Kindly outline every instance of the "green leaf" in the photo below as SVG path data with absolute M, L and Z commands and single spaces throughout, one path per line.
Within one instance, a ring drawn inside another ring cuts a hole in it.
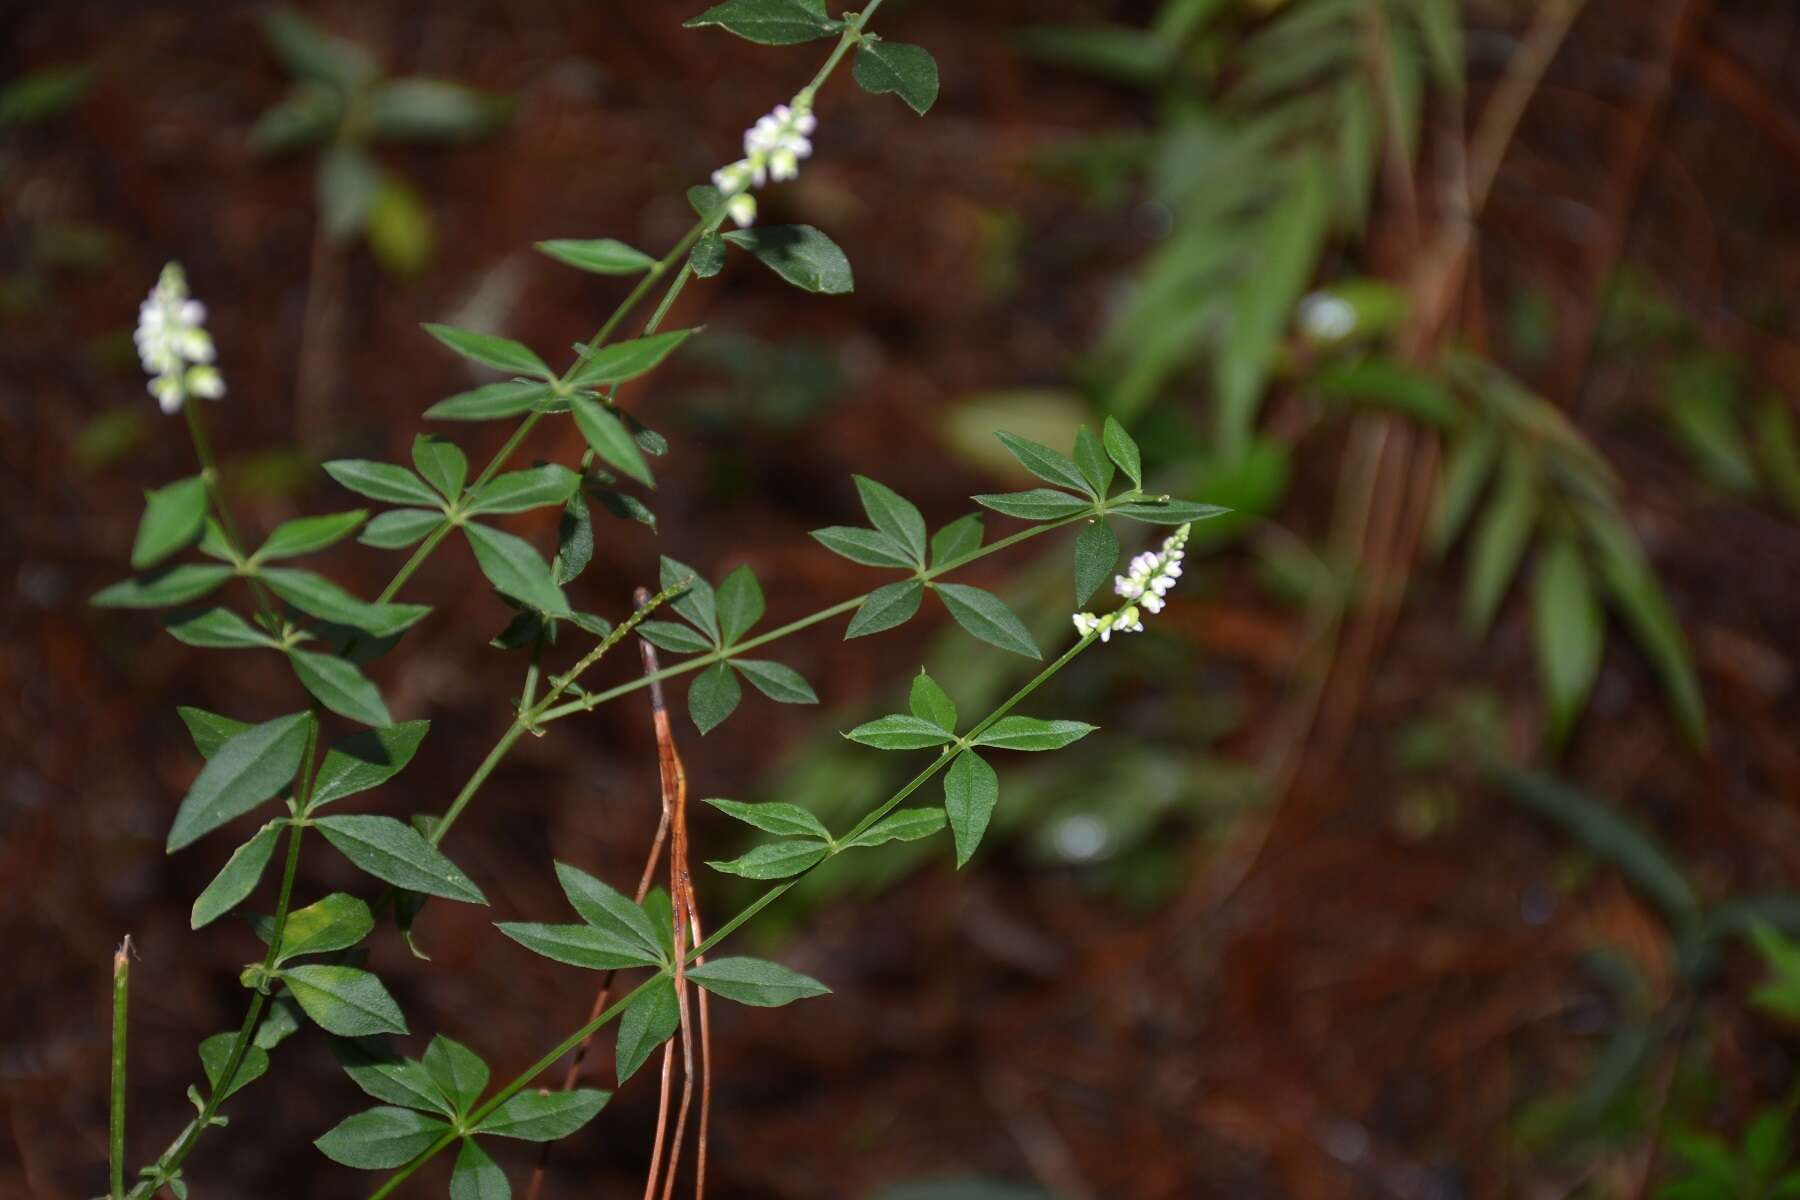
M 887 630 L 906 622 L 917 612 L 924 592 L 924 585 L 915 578 L 884 586 L 872 592 L 852 617 L 846 629 L 845 640 Z
M 532 375 L 547 379 L 555 379 L 554 374 L 532 350 L 517 341 L 444 325 L 427 323 L 421 326 L 433 337 L 460 355 L 501 371 Z
M 251 728 L 250 724 L 241 722 L 189 706 L 181 706 L 176 710 L 186 726 L 197 749 L 204 759 L 211 759 L 221 746 L 232 737 Z
M 907 556 L 907 565 L 924 566 L 927 544 L 925 523 L 918 509 L 894 491 L 868 477 L 857 475 L 854 479 L 863 506 L 873 525 L 904 550 Z
M 474 1132 L 537 1142 L 555 1141 L 573 1134 L 594 1118 L 609 1099 L 609 1093 L 595 1089 L 582 1088 L 546 1093 L 528 1089 L 517 1093 L 496 1109 L 477 1126 Z
M 591 875 L 567 863 L 558 862 L 555 869 L 566 898 L 584 921 L 602 931 L 614 934 L 647 950 L 653 961 L 661 955 L 663 942 L 657 926 L 639 904 Z
M 469 1048 L 443 1035 L 433 1037 L 422 1058 L 422 1064 L 433 1085 L 458 1115 L 465 1114 L 486 1087 L 489 1077 L 489 1069 L 483 1060 Z
M 537 250 L 567 265 L 589 272 L 610 275 L 634 274 L 649 270 L 657 262 L 651 256 L 615 239 L 554 239 L 534 243 Z
M 828 848 L 825 842 L 809 838 L 759 845 L 737 859 L 728 861 L 709 861 L 707 865 L 720 872 L 755 880 L 767 880 L 787 878 L 802 873 L 823 859 Z
M 842 250 L 826 235 L 810 225 L 760 226 L 722 234 L 723 240 L 745 248 L 787 282 L 810 292 L 821 294 L 849 294 L 854 288 L 852 269 Z
M 589 444 L 604 462 L 646 486 L 654 487 L 653 476 L 637 444 L 616 415 L 597 400 L 578 395 L 571 397 L 571 408 L 576 424 Z
M 300 767 L 313 721 L 311 714 L 304 711 L 250 727 L 222 743 L 204 767 L 185 796 L 168 835 L 167 850 L 173 853 L 214 829 L 260 805 L 288 785 Z
M 421 1063 L 400 1057 L 389 1047 L 385 1037 L 353 1040 L 332 1040 L 332 1049 L 346 1073 L 357 1086 L 374 1098 L 410 1108 L 441 1111 L 447 1116 L 457 1115 L 452 1107 L 442 1096 Z
M 734 569 L 719 585 L 716 594 L 716 610 L 724 645 L 728 647 L 733 645 L 761 619 L 765 611 L 764 595 L 753 571 L 746 563 Z
M 998 778 L 992 767 L 972 751 L 965 751 L 954 760 L 945 775 L 945 813 L 953 835 L 959 869 L 969 861 L 982 840 L 998 800 Z
M 947 564 L 959 561 L 978 550 L 983 542 L 984 526 L 982 514 L 970 513 L 943 526 L 932 538 L 930 548 L 930 559 L 933 569 L 941 569 Z
M 711 278 L 719 274 L 726 264 L 728 251 L 723 238 L 716 232 L 709 232 L 698 240 L 690 254 L 689 261 L 694 275 L 698 278 Z
M 468 877 L 413 827 L 391 817 L 371 815 L 340 815 L 317 818 L 315 823 L 321 834 L 356 866 L 383 881 L 408 890 L 470 903 L 487 904 L 484 894 Z
M 1533 462 L 1521 454 L 1516 454 L 1504 463 L 1498 487 L 1474 531 L 1464 601 L 1464 621 L 1471 631 L 1481 635 L 1487 631 L 1516 572 L 1539 516 L 1538 480 Z
M 424 416 L 429 419 L 469 421 L 481 421 L 507 418 L 531 411 L 548 401 L 554 394 L 548 385 L 533 381 L 506 380 L 489 384 L 446 398 L 425 411 Z
M 1493 427 L 1484 425 L 1477 427 L 1449 449 L 1433 503 L 1426 534 L 1426 542 L 1433 556 L 1441 557 L 1459 535 L 1492 473 L 1500 448 L 1500 437 Z
M 233 567 L 207 563 L 185 563 L 162 569 L 151 574 L 113 584 L 92 596 L 89 603 L 99 607 L 142 608 L 170 607 L 189 603 L 213 591 L 234 575 Z
M 683 23 L 688 28 L 716 25 L 750 41 L 766 45 L 783 45 L 804 43 L 837 33 L 842 27 L 842 22 L 827 16 L 823 0 L 726 0 Z
M 637 628 L 638 633 L 658 648 L 675 653 L 698 653 L 708 651 L 714 648 L 711 642 L 702 634 L 688 626 L 677 622 L 643 621 Z
M 814 836 L 820 839 L 829 839 L 829 832 L 814 814 L 794 804 L 780 802 L 748 803 L 719 798 L 710 798 L 703 801 L 725 814 L 761 830 L 781 835 Z
M 614 932 L 587 924 L 497 923 L 496 927 L 505 935 L 533 952 L 558 962 L 587 969 L 610 970 L 643 965 L 656 965 L 662 960 L 634 942 Z
M 980 494 L 972 497 L 978 504 L 1004 514 L 1026 520 L 1041 521 L 1060 519 L 1093 509 L 1092 502 L 1059 490 L 1048 488 L 1037 488 L 1022 492 L 1001 494 Z
M 715 645 L 721 640 L 714 589 L 694 569 L 664 555 L 659 563 L 659 586 L 666 590 L 679 586 L 684 579 L 689 581 L 685 589 L 670 603 L 675 611 L 711 637 Z
M 342 459 L 323 463 L 325 471 L 341 485 L 358 494 L 389 503 L 438 508 L 442 503 L 441 499 L 414 473 L 399 465 L 369 460 Z
M 153 566 L 198 538 L 202 530 L 207 507 L 207 492 L 202 476 L 193 476 L 145 493 L 146 508 L 137 530 L 130 560 L 134 569 L 143 570 Z
M 451 1127 L 443 1120 L 405 1108 L 381 1106 L 348 1117 L 313 1143 L 320 1152 L 337 1163 L 359 1169 L 390 1169 L 404 1165 L 434 1144 Z
M 564 504 L 579 488 L 582 478 L 577 472 L 556 464 L 545 464 L 534 468 L 500 474 L 483 485 L 471 496 L 466 510 L 471 514 L 512 513 L 539 507 Z
M 711 223 L 720 216 L 724 203 L 723 195 L 715 188 L 709 185 L 694 185 L 687 190 L 686 196 L 691 207 L 705 222 Z
M 278 950 L 278 962 L 309 954 L 334 952 L 347 949 L 360 943 L 374 929 L 374 918 L 366 902 L 344 893 L 332 893 L 311 904 L 291 911 L 283 930 L 282 943 Z
M 278 525 L 252 557 L 256 562 L 295 557 L 313 553 L 331 546 L 354 532 L 368 515 L 366 509 L 291 520 Z
M 1120 551 L 1118 540 L 1104 520 L 1097 520 L 1084 528 L 1075 543 L 1075 605 L 1083 605 L 1114 571 Z
M 615 1059 L 618 1082 L 622 1085 L 658 1047 L 670 1038 L 679 1026 L 679 1010 L 672 979 L 663 977 L 655 980 L 648 989 L 637 996 L 625 1010 L 620 1020 Z
M 277 640 L 250 625 L 235 613 L 225 608 L 214 608 L 165 626 L 166 630 L 179 641 L 187 645 L 206 648 L 257 648 L 279 646 Z
M 594 545 L 592 518 L 585 498 L 579 492 L 567 499 L 558 522 L 558 551 L 553 565 L 553 575 L 557 583 L 566 584 L 584 572 L 592 560 Z M 609 624 L 598 636 L 605 636 L 611 629 Z
M 361 731 L 335 744 L 327 753 L 313 781 L 307 812 L 312 813 L 333 801 L 374 788 L 397 774 L 409 764 L 430 728 L 429 721 L 415 720 L 377 729 Z
M 999 431 L 995 435 L 1026 470 L 1049 483 L 1088 495 L 1095 500 L 1099 498 L 1083 473 L 1069 457 L 1040 444 L 1005 431 Z
M 1065 720 L 1044 720 L 1020 716 L 1008 716 L 994 723 L 975 740 L 975 744 L 1003 749 L 1027 751 L 1042 751 L 1059 749 L 1086 736 L 1099 727 L 1084 722 Z
M 289 648 L 287 654 L 295 674 L 306 690 L 330 711 L 367 725 L 383 727 L 392 725 L 392 718 L 375 684 L 366 677 L 355 664 L 335 656 Z
M 1142 473 L 1141 456 L 1138 444 L 1115 418 L 1108 416 L 1103 426 L 1102 441 L 1108 456 L 1131 481 L 1134 487 L 1142 487 Z
M 863 40 L 854 62 L 853 75 L 856 82 L 871 94 L 895 93 L 920 116 L 924 115 L 936 100 L 939 89 L 938 67 L 930 53 L 920 46 L 881 40 Z
M 449 1188 L 450 1200 L 511 1200 L 511 1188 L 504 1171 L 473 1137 L 465 1136 L 460 1139 L 460 1145 L 452 1170 Z
M 192 907 L 190 923 L 192 929 L 198 929 L 225 914 L 250 895 L 258 883 L 273 853 L 284 823 L 273 820 L 236 849 L 222 869 L 197 898 Z
M 210 1091 L 216 1094 L 224 1071 L 228 1064 L 237 1037 L 236 1033 L 220 1033 L 207 1038 L 197 1048 Z M 246 1048 L 229 1086 L 217 1100 L 222 1102 L 267 1072 L 270 1062 L 267 1052 L 253 1044 Z
M 1696 745 L 1704 747 L 1707 741 L 1704 702 L 1686 638 L 1655 575 L 1631 532 L 1616 517 L 1592 522 L 1588 530 L 1596 545 L 1596 566 L 1607 589 L 1643 652 L 1649 657 L 1662 682 L 1670 704 L 1687 737 Z
M 697 330 L 682 329 L 649 335 L 633 340 L 607 345 L 584 354 L 567 382 L 572 386 L 593 388 L 618 384 L 638 377 L 654 369 Z
M 1100 443 L 1085 425 L 1077 430 L 1073 451 L 1073 460 L 1097 497 L 1104 498 L 1110 490 L 1115 473 L 1114 465 L 1107 457 Z
M 858 527 L 834 526 L 811 531 L 811 536 L 834 553 L 863 565 L 908 568 L 914 565 L 909 559 L 902 544 L 885 533 Z
M 0 87 L 0 128 L 42 122 L 63 113 L 79 102 L 94 81 L 96 68 L 84 65 L 57 65 L 19 74 Z
M 741 688 L 735 674 L 727 662 L 717 662 L 696 676 L 688 691 L 688 705 L 691 718 L 702 735 L 708 733 L 729 717 L 739 704 L 741 697 Z
M 792 668 L 775 661 L 746 659 L 732 659 L 732 665 L 763 695 L 779 703 L 794 704 L 817 704 L 819 699 L 808 681 Z
M 448 142 L 484 136 L 504 124 L 511 115 L 512 102 L 508 98 L 489 95 L 453 82 L 432 78 L 411 77 L 386 80 L 371 88 L 366 98 L 369 129 L 378 138 L 420 142 Z
M 843 735 L 852 741 L 884 750 L 913 750 L 939 746 L 955 740 L 954 735 L 935 720 L 895 713 L 860 725 Z
M 922 668 L 920 672 L 912 681 L 909 697 L 909 707 L 914 716 L 933 724 L 953 735 L 957 724 L 958 716 L 955 704 L 941 686 Z
M 998 597 L 982 589 L 966 585 L 939 583 L 934 586 L 953 618 L 972 636 L 1006 650 L 1040 660 L 1041 654 L 1030 634 L 1019 619 Z
M 347 1037 L 357 1037 L 380 1033 L 407 1033 L 403 1014 L 379 979 L 369 972 L 341 965 L 307 964 L 284 969 L 279 974 L 309 1017 L 328 1032 Z
M 1108 511 L 1140 522 L 1168 525 L 1178 525 L 1219 516 L 1232 511 L 1221 506 L 1176 500 L 1161 500 L 1150 502 L 1131 502 L 1112 507 Z
M 315 181 L 315 191 L 320 223 L 330 241 L 341 242 L 366 230 L 370 213 L 381 190 L 383 179 L 381 169 L 361 147 L 344 142 L 335 142 L 326 148 L 320 159 Z
M 397 549 L 409 546 L 419 541 L 439 526 L 445 519 L 441 512 L 415 508 L 399 508 L 379 514 L 364 528 L 357 541 L 363 544 L 382 549 Z
M 484 576 L 502 593 L 553 616 L 567 617 L 571 612 L 565 595 L 555 581 L 548 567 L 531 544 L 516 536 L 484 525 L 471 523 L 461 526 Z
M 748 957 L 723 957 L 689 968 L 685 974 L 687 979 L 726 999 L 756 1007 L 779 1007 L 798 1000 L 831 993 L 830 989 L 815 979 L 775 963 Z
M 329 84 L 344 92 L 352 91 L 378 76 L 379 66 L 369 51 L 357 43 L 325 33 L 291 7 L 279 6 L 268 11 L 262 20 L 263 33 L 270 47 L 294 76 Z
M 465 455 L 454 443 L 435 435 L 421 434 L 416 437 L 411 448 L 415 470 L 447 500 L 454 502 L 461 496 L 467 477 L 469 464 Z
M 429 607 L 415 604 L 373 604 L 362 601 L 328 579 L 313 572 L 292 568 L 266 568 L 258 575 L 272 592 L 301 611 L 333 623 L 351 626 L 380 638 L 399 633 L 430 613 Z
M 844 845 L 852 847 L 873 847 L 892 841 L 915 841 L 934 834 L 946 826 L 946 813 L 941 807 L 902 809 L 892 813 Z
M 1546 546 L 1539 557 L 1533 594 L 1534 630 L 1539 672 L 1545 695 L 1551 741 L 1561 744 L 1581 710 L 1598 673 L 1605 633 L 1601 608 L 1578 546 L 1570 537 L 1557 537 Z

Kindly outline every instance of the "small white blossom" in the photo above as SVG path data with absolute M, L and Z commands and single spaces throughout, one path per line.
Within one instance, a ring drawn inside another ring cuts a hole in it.
M 1142 553 L 1131 559 L 1127 574 L 1115 577 L 1114 591 L 1128 602 L 1124 606 L 1105 616 L 1084 612 L 1074 614 L 1072 620 L 1077 633 L 1084 637 L 1097 633 L 1102 642 L 1109 641 L 1113 632 L 1142 632 L 1142 612 L 1159 613 L 1165 606 L 1165 596 L 1182 573 L 1181 562 L 1185 555 L 1184 546 L 1192 526 L 1184 524 L 1165 540 L 1159 551 Z
M 754 223 L 757 213 L 757 202 L 754 196 L 746 192 L 733 196 L 727 203 L 728 214 L 740 228 L 747 227 Z
M 712 182 L 727 201 L 729 215 L 740 226 L 749 226 L 756 218 L 756 202 L 748 193 L 772 180 L 779 182 L 796 178 L 800 161 L 810 156 L 813 148 L 809 135 L 817 128 L 817 120 L 810 110 L 810 92 L 801 92 L 790 104 L 778 105 L 748 129 L 743 136 L 744 158 L 720 168 L 712 174 Z
M 205 327 L 206 307 L 189 296 L 185 276 L 179 264 L 170 262 L 163 270 L 157 283 L 140 306 L 139 319 L 134 338 L 144 370 L 152 377 L 147 387 L 165 413 L 177 412 L 190 394 L 216 400 L 226 393 L 222 375 L 212 364 L 217 352 Z
M 1301 328 L 1311 340 L 1319 342 L 1333 342 L 1342 340 L 1355 331 L 1357 324 L 1356 310 L 1348 301 L 1325 292 L 1315 292 L 1304 298 L 1298 306 L 1298 319 Z

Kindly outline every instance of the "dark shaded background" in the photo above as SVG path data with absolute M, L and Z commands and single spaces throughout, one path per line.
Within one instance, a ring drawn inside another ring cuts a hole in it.
M 1570 1163 L 1521 1145 L 1513 1124 L 1523 1106 L 1583 1076 L 1607 1007 L 1576 965 L 1597 944 L 1621 951 L 1666 994 L 1671 949 L 1653 911 L 1614 876 L 1464 778 L 1421 832 L 1414 789 L 1393 767 L 1394 732 L 1480 681 L 1525 725 L 1535 703 L 1522 613 L 1477 645 L 1456 627 L 1453 576 L 1425 571 L 1335 767 L 1309 773 L 1273 814 L 1213 809 L 1153 823 L 1163 885 L 1149 899 L 1003 838 L 961 875 L 939 860 L 747 938 L 837 991 L 802 1008 L 717 1014 L 716 1196 L 858 1197 L 900 1180 L 971 1174 L 1096 1197 L 1637 1195 L 1657 1161 L 1644 1141 Z M 0 1141 L 0 1195 L 89 1196 L 103 1186 L 106 965 L 121 933 L 135 937 L 131 1159 L 145 1161 L 181 1128 L 195 1040 L 239 1019 L 238 968 L 258 947 L 241 924 L 190 934 L 187 907 L 228 853 L 223 843 L 164 857 L 161 838 L 196 765 L 173 705 L 247 714 L 292 707 L 284 671 L 181 647 L 142 616 L 88 610 L 82 598 L 124 573 L 139 491 L 189 470 L 185 437 L 159 423 L 128 456 L 90 470 L 73 453 L 98 416 L 150 406 L 123 335 L 162 261 L 178 258 L 207 302 L 232 394 L 209 413 L 251 526 L 346 505 L 323 479 L 256 456 L 293 441 L 292 395 L 314 229 L 311 159 L 256 160 L 244 133 L 286 86 L 247 5 L 71 3 L 13 9 L 4 23 L 6 73 L 73 60 L 100 68 L 92 92 L 62 120 L 6 135 L 6 268 L 32 266 L 31 234 L 58 222 L 105 229 L 111 250 L 88 267 L 56 266 L 0 326 L 1 502 L 12 581 L 6 616 L 0 943 L 10 949 L 0 1054 L 10 1141 Z M 778 623 L 869 586 L 867 574 L 816 549 L 805 530 L 858 520 L 848 474 L 866 470 L 915 499 L 935 525 L 1005 483 L 947 448 L 944 417 L 973 392 L 1064 383 L 1155 223 L 1133 207 L 1099 207 L 1031 163 L 1067 135 L 1145 124 L 1155 113 L 1140 96 L 1021 58 L 1012 33 L 1023 21 L 1142 18 L 1146 5 L 890 2 L 880 27 L 937 55 L 945 91 L 926 120 L 837 78 L 820 103 L 819 151 L 795 185 L 765 193 L 763 217 L 824 227 L 855 264 L 853 297 L 806 297 L 743 263 L 687 291 L 671 320 L 807 346 L 837 380 L 815 404 L 777 386 L 761 410 L 704 363 L 676 363 L 627 398 L 675 447 L 658 466 L 660 532 L 610 521 L 577 603 L 616 618 L 664 551 L 713 573 L 751 562 Z M 403 460 L 422 409 L 468 380 L 416 330 L 422 319 L 481 325 L 554 349 L 590 334 L 621 289 L 533 256 L 537 238 L 615 236 L 659 252 L 688 226 L 681 190 L 734 153 L 737 131 L 814 71 L 824 45 L 771 50 L 681 25 L 670 5 L 460 2 L 309 5 L 321 24 L 376 48 L 388 65 L 516 94 L 517 119 L 494 139 L 453 149 L 382 152 L 423 193 L 440 233 L 433 265 L 408 282 L 349 252 L 329 451 Z M 1791 887 L 1800 863 L 1794 671 L 1800 533 L 1789 518 L 1705 494 L 1664 437 L 1619 402 L 1646 380 L 1607 368 L 1572 407 L 1627 481 L 1627 504 L 1694 642 L 1714 725 L 1709 755 L 1682 747 L 1645 667 L 1618 638 L 1564 772 L 1650 822 L 1713 894 Z M 378 935 L 373 959 L 419 1033 L 442 1031 L 477 1047 L 505 1079 L 583 1019 L 593 982 L 494 935 L 490 919 L 560 919 L 551 856 L 635 879 L 656 802 L 647 707 L 635 696 L 517 748 L 447 848 L 493 899 L 493 911 L 434 903 L 421 924 L 430 965 Z M 1697 278 L 1702 301 L 1749 287 L 1790 315 L 1796 273 L 1795 36 L 1778 3 L 1712 4 L 1698 19 L 1775 103 L 1758 122 L 1684 69 L 1630 228 L 1631 254 Z M 1059 713 L 1191 747 L 1198 772 L 1265 761 L 1302 641 L 1298 619 L 1254 588 L 1246 562 L 1223 552 L 1164 618 L 1183 655 L 1133 647 L 1058 688 Z M 425 754 L 373 803 L 383 812 L 441 809 L 505 724 L 520 662 L 483 645 L 505 616 L 461 551 L 445 549 L 407 590 L 439 605 L 423 633 L 376 670 L 396 717 L 433 720 Z M 299 1036 L 189 1162 L 196 1195 L 342 1196 L 368 1187 L 307 1143 L 362 1101 L 315 1036 Z M 924 623 L 846 649 L 828 629 L 782 646 L 822 695 L 818 712 L 757 702 L 703 742 L 679 725 L 696 795 L 746 796 L 862 705 L 893 703 L 931 635 Z M 1617 153 L 1610 125 L 1578 126 L 1576 96 L 1634 60 L 1649 5 L 1595 0 L 1576 31 L 1579 63 L 1525 123 L 1525 168 L 1599 182 Z M 1717 1083 L 1705 1112 L 1727 1130 L 1789 1086 L 1792 1035 L 1740 1004 L 1757 967 L 1736 955 L 1698 1006 Z M 633 1195 L 645 1169 L 655 1104 L 648 1071 L 557 1155 L 551 1195 Z M 1328 517 L 1330 443 L 1302 454 L 1286 520 L 1319 531 Z M 1773 333 L 1746 352 L 1770 386 L 1794 397 L 1800 347 Z M 356 547 L 332 557 L 334 577 L 367 596 L 396 561 Z M 344 863 L 313 855 L 300 894 L 362 886 Z M 1556 254 L 1526 232 L 1491 253 L 1525 271 Z M 527 452 L 565 462 L 579 453 L 574 429 L 554 427 Z M 1001 587 L 1032 559 L 984 560 L 971 581 Z M 727 855 L 734 833 L 701 819 L 697 852 Z M 453 430 L 479 464 L 501 433 Z M 1763 216 L 1752 239 L 1731 218 L 1746 193 Z M 1473 96 L 1501 59 L 1476 46 Z M 1608 236 L 1574 211 L 1575 241 Z M 521 1183 L 531 1149 L 502 1160 Z M 548 537 L 545 513 L 511 528 Z

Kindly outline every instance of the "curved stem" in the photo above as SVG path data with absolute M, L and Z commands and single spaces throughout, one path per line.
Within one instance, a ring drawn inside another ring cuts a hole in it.
M 200 414 L 197 399 L 190 396 L 182 407 L 210 505 L 232 554 L 241 563 L 248 555 L 235 521 L 223 494 L 220 475 L 211 443 Z M 262 584 L 253 574 L 248 579 L 258 608 L 264 615 L 272 619 L 278 616 L 279 610 Z

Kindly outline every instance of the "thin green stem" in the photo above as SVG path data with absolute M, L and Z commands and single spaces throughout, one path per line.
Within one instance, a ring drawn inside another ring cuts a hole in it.
M 433 845 L 439 844 L 481 787 L 527 728 L 524 718 L 516 718 L 491 749 L 438 821 L 429 839 Z
M 190 396 L 182 407 L 211 509 L 218 520 L 220 529 L 235 559 L 241 563 L 248 554 L 234 518 L 224 496 L 220 474 L 210 439 L 205 427 L 196 398 Z M 280 611 L 271 596 L 255 576 L 247 576 L 258 608 L 266 616 L 274 620 Z
M 130 936 L 126 936 L 114 955 L 113 964 L 113 992 L 109 1148 L 110 1200 L 124 1200 L 125 1136 L 127 1077 L 127 1054 Z
M 849 49 L 861 40 L 863 29 L 881 5 L 884 0 L 871 0 L 865 9 L 851 17 L 838 43 L 808 88 L 808 92 L 816 92 L 835 70 Z

